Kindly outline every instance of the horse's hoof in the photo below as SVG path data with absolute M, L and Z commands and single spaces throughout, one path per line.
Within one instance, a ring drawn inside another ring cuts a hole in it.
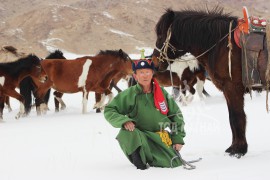
M 232 157 L 237 157 L 235 158 L 239 159 L 243 156 L 245 155 L 240 153 L 236 153 L 234 154 L 229 154 L 231 158 Z
M 187 98 L 187 102 L 190 103 L 193 101 L 194 97 L 195 96 L 190 96 L 188 97 Z
M 182 106 L 187 106 L 189 104 L 185 101 L 181 101 Z
M 58 113 L 59 111 L 59 109 L 55 109 L 55 112 Z
M 96 111 L 96 113 L 101 113 L 101 109 L 99 108 L 97 108 Z
M 247 152 L 247 144 L 242 144 L 244 145 L 234 145 L 229 147 L 225 152 L 229 154 L 231 157 L 235 157 L 239 159 L 240 158 L 246 154 Z
M 22 113 L 20 117 L 25 117 L 29 115 L 27 113 L 23 113 L 23 115 Z

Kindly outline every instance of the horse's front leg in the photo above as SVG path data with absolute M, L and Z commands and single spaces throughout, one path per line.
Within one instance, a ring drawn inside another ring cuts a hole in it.
M 105 109 L 103 108 L 107 105 L 113 100 L 114 96 L 110 89 L 106 89 L 105 91 L 105 95 L 109 97 L 107 98 L 109 98 L 107 103 L 104 105 L 104 102 L 102 108 Z
M 233 156 L 235 156 L 239 158 L 247 153 L 248 147 L 248 145 L 246 139 L 246 116 L 244 110 L 244 89 L 243 85 L 237 85 L 237 83 L 227 82 L 223 88 L 223 92 L 225 96 L 227 103 L 229 113 L 229 117 L 232 134 L 232 145 L 225 151 L 228 153 Z
M 20 101 L 20 109 L 19 113 L 14 117 L 17 119 L 18 119 L 23 116 L 26 116 L 24 102 L 25 104 L 24 99 L 24 97 L 17 92 L 18 91 L 12 90 L 8 90 L 10 91 L 6 91 L 6 95 L 7 95 L 16 99 L 19 101 Z
M 4 107 L 6 107 L 10 113 L 12 110 L 12 109 L 10 105 L 10 100 L 9 96 L 5 96 L 4 99 L 4 105 L 5 103 Z
M 3 95 L 4 96 L 0 96 L 0 123 L 3 119 L 3 112 L 4 106 L 5 96 Z
M 62 99 L 63 93 L 56 91 L 53 93 L 55 97 L 54 96 L 55 108 L 55 112 L 59 112 L 59 102 L 61 105 L 61 110 L 64 110 L 66 107 L 66 105 Z
M 83 101 L 82 102 L 83 106 L 82 113 L 85 114 L 87 113 L 87 107 L 88 97 L 89 91 L 88 93 L 85 89 L 83 92 Z
M 48 109 L 47 104 L 46 104 L 44 99 L 46 94 L 48 90 L 49 89 L 43 89 L 39 88 L 34 92 L 35 100 L 37 115 L 39 116 L 43 114 L 46 114 L 47 110 Z
M 100 102 L 102 97 L 102 94 L 95 92 L 95 97 L 96 103 L 93 108 L 94 109 L 96 109 L 96 113 L 100 113 L 101 111 L 100 107 L 99 106 L 98 104 L 97 106 L 97 102 Z
M 194 96 L 193 96 L 195 93 L 195 89 L 187 83 L 187 80 L 185 80 L 181 82 L 180 89 L 181 89 L 180 92 L 180 98 L 179 100 L 183 106 L 187 106 L 193 99 Z M 189 91 L 189 92 L 187 96 L 187 91 Z
M 197 92 L 201 101 L 204 99 L 203 94 L 204 87 L 205 81 L 203 81 L 198 78 L 197 77 L 196 90 Z
M 102 93 L 96 93 L 96 102 L 93 108 L 94 109 L 96 109 L 97 114 L 99 111 L 100 113 L 104 104 L 104 102 L 106 98 L 105 94 L 104 93 L 100 94 Z
M 94 108 L 99 109 L 100 111 L 104 109 L 106 105 L 110 103 L 114 97 L 113 94 L 110 89 L 106 89 L 103 94 L 97 93 L 96 100 L 96 105 L 95 103 Z M 105 102 L 107 95 L 109 99 L 107 103 L 105 105 Z

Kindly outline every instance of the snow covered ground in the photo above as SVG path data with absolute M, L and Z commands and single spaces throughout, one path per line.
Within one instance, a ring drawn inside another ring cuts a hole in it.
M 125 157 L 115 139 L 119 129 L 115 129 L 104 119 L 103 114 L 96 114 L 92 108 L 94 104 L 94 93 L 90 94 L 87 114 L 82 114 L 82 94 L 65 94 L 63 98 L 67 105 L 67 109 L 58 113 L 54 112 L 53 98 L 51 97 L 49 104 L 50 111 L 45 116 L 37 116 L 34 109 L 28 117 L 15 120 L 15 116 L 19 109 L 19 103 L 12 99 L 11 103 L 13 111 L 9 113 L 5 108 L 4 119 L 0 124 L 0 180 L 69 180 L 108 179 L 162 179 L 166 178 L 173 179 L 189 179 L 194 180 L 203 179 L 212 180 L 243 179 L 247 180 L 256 179 L 270 179 L 270 129 L 270 116 L 265 109 L 265 93 L 258 95 L 253 92 L 253 99 L 246 95 L 245 108 L 248 120 L 247 129 L 247 138 L 249 145 L 249 152 L 240 159 L 232 158 L 224 153 L 231 143 L 231 136 L 226 103 L 222 94 L 210 82 L 206 82 L 205 88 L 211 96 L 210 98 L 200 101 L 197 95 L 192 103 L 185 107 L 180 106 L 184 115 L 186 126 L 187 135 L 185 139 L 186 144 L 181 152 L 184 159 L 189 160 L 203 157 L 203 161 L 196 163 L 197 169 L 189 171 L 180 167 L 172 169 L 168 168 L 150 168 L 145 171 L 137 170 Z M 123 89 L 127 87 L 126 83 L 123 79 L 118 85 Z M 167 87 L 168 92 L 172 90 Z

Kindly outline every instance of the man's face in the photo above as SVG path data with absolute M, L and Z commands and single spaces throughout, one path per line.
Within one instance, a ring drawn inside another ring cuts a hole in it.
M 136 73 L 134 73 L 134 77 L 136 81 L 140 84 L 144 86 L 150 85 L 153 75 L 153 70 L 151 69 L 140 69 L 136 70 Z

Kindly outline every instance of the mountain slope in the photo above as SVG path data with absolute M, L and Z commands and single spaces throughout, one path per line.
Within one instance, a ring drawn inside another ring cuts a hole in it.
M 242 6 L 245 5 L 249 8 L 251 14 L 264 16 L 270 19 L 269 8 L 270 2 L 265 0 L 249 1 L 241 0 L 243 1 L 224 0 L 226 1 L 206 0 L 203 1 L 195 0 L 187 2 L 183 0 L 169 0 L 165 2 L 160 0 L 134 0 L 130 1 L 120 0 L 116 1 L 104 0 L 97 1 L 93 0 L 47 0 L 49 1 L 35 0 L 31 1 L 25 0 L 18 2 L 0 0 L 0 14 L 1 18 L 0 27 L 0 39 L 1 45 L 12 45 L 26 52 L 31 52 L 43 56 L 48 55 L 47 50 L 51 48 L 58 48 L 79 54 L 94 54 L 101 49 L 117 49 L 121 48 L 130 53 L 137 53 L 139 48 L 146 47 L 154 47 L 155 43 L 155 33 L 154 31 L 155 25 L 159 18 L 164 12 L 166 8 L 171 8 L 177 10 L 190 7 L 195 8 L 209 7 L 217 5 L 223 6 L 226 12 L 230 12 L 235 15 L 242 16 Z

